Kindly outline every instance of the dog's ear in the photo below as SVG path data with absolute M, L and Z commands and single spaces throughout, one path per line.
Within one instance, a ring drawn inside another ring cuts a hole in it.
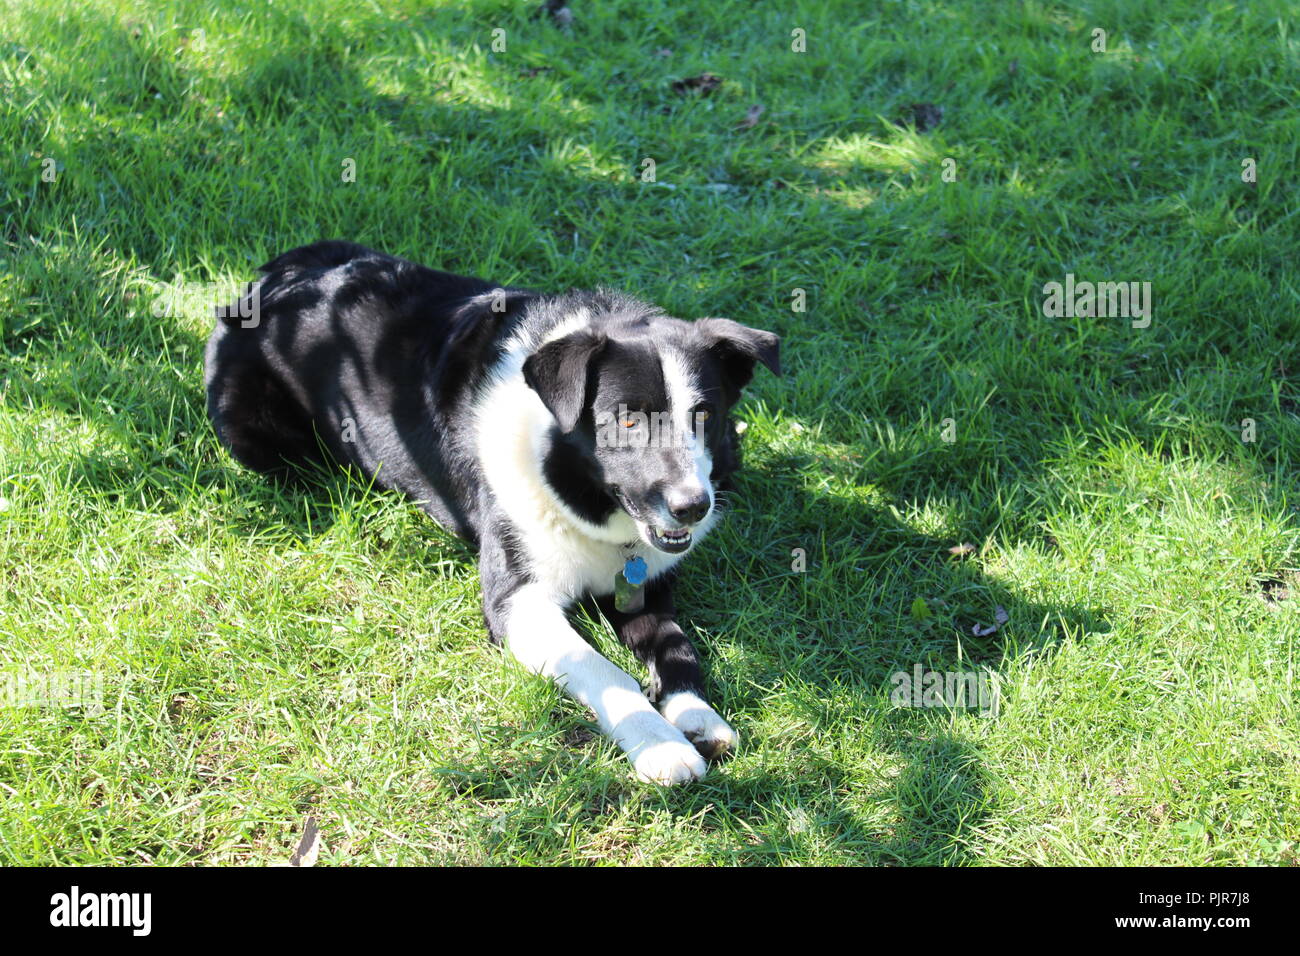
M 780 338 L 773 333 L 749 327 L 725 318 L 703 318 L 695 321 L 695 327 L 706 348 L 717 356 L 730 383 L 737 392 L 751 380 L 756 362 L 760 362 L 777 376 L 781 374 L 779 355 Z
M 516 313 L 539 296 L 535 293 L 521 289 L 498 288 L 466 299 L 449 316 L 450 330 L 438 356 L 434 379 L 439 382 L 440 396 L 449 403 L 460 390 L 474 369 L 480 367 L 483 355 L 498 331 L 501 320 Z
M 451 317 L 452 330 L 448 338 L 447 345 L 455 345 L 468 340 L 485 330 L 489 335 L 494 329 L 494 321 L 518 312 L 520 308 L 538 297 L 536 293 L 524 289 L 498 288 L 468 298 L 455 310 Z
M 524 382 L 538 394 L 563 431 L 567 433 L 574 429 L 586 404 L 592 361 L 603 351 L 608 339 L 604 334 L 584 329 L 545 344 L 527 358 L 523 366 Z

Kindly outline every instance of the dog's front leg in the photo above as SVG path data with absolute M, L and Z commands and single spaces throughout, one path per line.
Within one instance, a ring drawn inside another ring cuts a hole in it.
M 540 584 L 509 578 L 510 572 L 484 563 L 482 567 L 486 618 L 493 637 L 500 642 L 529 670 L 554 679 L 567 693 L 592 711 L 602 731 L 614 740 L 627 755 L 641 780 L 670 785 L 702 777 L 706 769 L 705 761 L 681 732 L 653 708 L 641 691 L 639 683 L 587 644 L 568 622 L 565 611 Z
M 656 701 L 663 716 L 686 736 L 705 758 L 715 759 L 735 750 L 738 744 L 738 735 L 706 701 L 698 652 L 676 621 L 672 575 L 647 584 L 643 610 L 630 613 L 618 611 L 611 599 L 600 599 L 599 606 L 621 639 L 647 666 L 650 677 L 651 700 Z

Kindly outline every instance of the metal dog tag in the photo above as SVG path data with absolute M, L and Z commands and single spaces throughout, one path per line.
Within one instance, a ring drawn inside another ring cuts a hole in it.
M 643 609 L 645 601 L 645 590 L 644 586 L 648 570 L 645 561 L 639 556 L 634 556 L 627 559 L 623 569 L 616 573 L 614 583 L 614 603 L 617 610 L 626 613 L 634 613 Z

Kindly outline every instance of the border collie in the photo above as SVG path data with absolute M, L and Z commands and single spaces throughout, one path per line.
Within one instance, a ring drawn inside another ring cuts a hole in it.
M 547 676 L 593 712 L 601 729 L 619 744 L 643 780 L 669 784 L 700 778 L 707 763 L 736 748 L 738 736 L 706 701 L 698 653 L 676 622 L 672 589 L 676 566 L 718 520 L 717 492 L 739 466 L 736 431 L 727 416 L 759 362 L 779 375 L 778 336 L 718 317 L 683 322 L 648 304 L 608 290 L 547 295 L 439 271 L 342 241 L 326 241 L 295 249 L 269 262 L 236 304 L 221 309 L 205 355 L 208 411 L 218 437 L 239 461 L 256 470 L 291 478 L 302 461 L 333 459 L 414 500 L 438 523 L 478 546 L 486 628 L 529 670 Z M 623 641 L 649 667 L 649 700 L 637 681 L 596 652 L 571 626 L 565 612 L 577 602 L 592 598 Z

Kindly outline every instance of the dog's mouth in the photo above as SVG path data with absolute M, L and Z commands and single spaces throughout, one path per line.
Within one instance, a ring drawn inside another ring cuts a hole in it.
M 674 554 L 681 553 L 689 549 L 693 541 L 693 536 L 691 530 L 684 528 L 671 530 L 654 528 L 653 526 L 646 526 L 646 533 L 649 540 L 655 547 L 665 552 Z
M 644 519 L 640 512 L 618 488 L 610 488 L 612 492 L 625 512 L 635 521 L 646 541 L 659 550 L 671 554 L 679 554 L 688 550 L 693 545 L 693 531 L 689 528 L 670 528 L 657 527 Z

